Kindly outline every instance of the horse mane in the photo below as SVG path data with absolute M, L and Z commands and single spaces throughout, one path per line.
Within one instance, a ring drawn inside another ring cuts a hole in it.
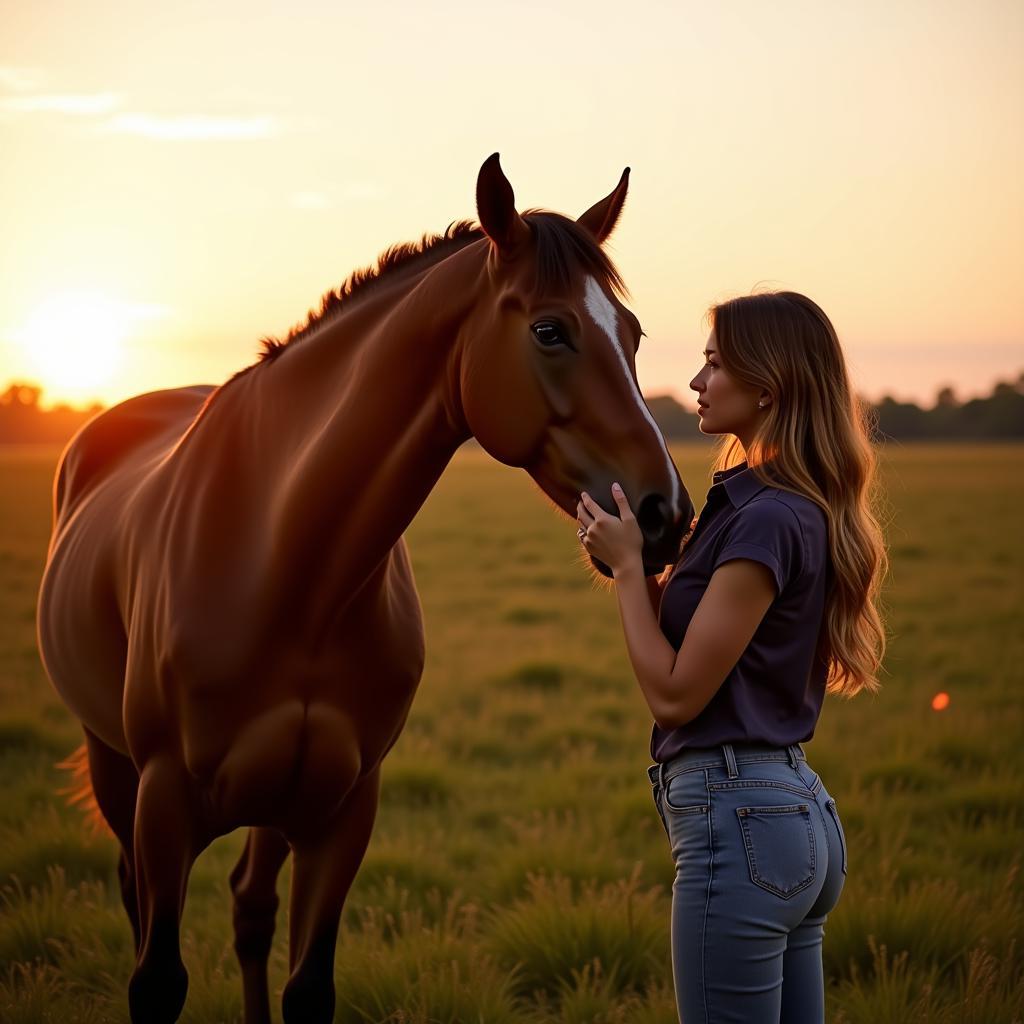
M 453 221 L 442 234 L 424 234 L 419 242 L 405 242 L 392 245 L 377 257 L 376 266 L 368 266 L 353 271 L 338 288 L 329 290 L 322 296 L 318 310 L 309 309 L 305 323 L 291 328 L 284 340 L 268 336 L 261 339 L 262 351 L 258 361 L 271 361 L 277 358 L 287 346 L 302 339 L 336 315 L 343 306 L 348 306 L 355 297 L 369 290 L 387 276 L 409 266 L 430 254 L 438 255 L 441 248 L 460 248 L 484 236 L 483 229 L 469 220 Z
M 256 361 L 235 373 L 221 387 L 265 363 L 271 363 L 292 345 L 299 343 L 351 305 L 353 301 L 396 273 L 428 259 L 446 255 L 484 237 L 485 233 L 480 225 L 468 220 L 453 221 L 441 234 L 424 234 L 419 242 L 408 242 L 392 245 L 378 256 L 376 264 L 353 271 L 337 289 L 330 289 L 322 296 L 318 309 L 309 309 L 305 323 L 292 327 L 283 340 L 265 335 L 260 341 L 262 349 Z M 622 297 L 628 296 L 628 291 L 619 272 L 590 231 L 575 221 L 560 214 L 540 208 L 531 208 L 522 214 L 536 241 L 536 289 L 541 293 L 556 289 L 565 291 L 571 283 L 573 270 L 581 266 L 600 278 Z M 207 404 L 222 389 L 218 388 L 207 400 Z

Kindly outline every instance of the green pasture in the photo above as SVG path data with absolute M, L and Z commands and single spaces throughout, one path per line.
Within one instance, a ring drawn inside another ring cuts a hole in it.
M 419 1024 L 669 1024 L 675 1020 L 667 942 L 672 864 L 647 781 L 649 717 L 628 667 L 612 592 L 582 565 L 573 524 L 557 517 L 529 479 L 469 450 L 460 452 L 408 532 L 427 628 L 427 667 L 407 729 L 385 765 L 382 806 L 368 854 L 345 909 L 336 965 L 338 1021 Z M 883 453 L 886 528 L 893 563 L 885 595 L 891 641 L 881 694 L 845 701 L 829 697 L 807 755 L 837 801 L 849 843 L 849 874 L 841 902 L 825 928 L 828 1019 L 835 1024 L 991 1024 L 1024 1020 L 1024 905 L 1020 875 L 1024 835 L 1024 621 L 1024 446 L 889 446 Z M 42 673 L 34 643 L 34 602 L 49 530 L 49 492 L 56 450 L 0 449 L 0 1019 L 9 1024 L 127 1021 L 126 986 L 132 963 L 130 930 L 116 897 L 115 846 L 106 835 L 92 835 L 57 793 L 66 780 L 54 765 L 80 743 L 79 732 Z M 183 1021 L 205 1024 L 241 1020 L 241 987 L 233 954 L 227 877 L 243 842 L 240 832 L 219 840 L 200 859 L 192 876 L 183 929 L 183 955 L 192 980 Z M 677 445 L 676 460 L 699 507 L 709 484 L 708 448 Z M 271 986 L 278 997 L 286 975 L 283 910 L 271 964 Z M 940 690 L 951 695 L 948 709 L 934 712 L 930 700 Z

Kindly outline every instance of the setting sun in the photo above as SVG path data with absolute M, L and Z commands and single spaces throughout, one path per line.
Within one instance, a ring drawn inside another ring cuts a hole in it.
M 71 401 L 90 398 L 113 378 L 122 363 L 124 344 L 138 321 L 155 315 L 151 307 L 128 304 L 97 291 L 77 289 L 52 294 L 32 311 L 18 335 L 18 340 L 39 379 L 49 388 Z

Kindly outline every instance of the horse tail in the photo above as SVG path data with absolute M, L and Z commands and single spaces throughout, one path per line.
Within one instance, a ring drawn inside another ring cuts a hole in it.
M 91 779 L 87 747 L 84 742 L 68 757 L 57 764 L 57 768 L 70 773 L 70 779 L 67 785 L 57 790 L 58 794 L 64 796 L 69 806 L 76 806 L 83 810 L 91 834 L 105 833 L 113 834 L 104 818 L 97 802 Z

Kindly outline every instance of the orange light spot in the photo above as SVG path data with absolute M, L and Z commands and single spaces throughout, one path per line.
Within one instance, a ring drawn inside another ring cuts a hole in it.
M 950 698 L 948 694 L 944 692 L 940 692 L 933 697 L 931 704 L 933 710 L 940 711 L 946 709 L 950 702 Z

